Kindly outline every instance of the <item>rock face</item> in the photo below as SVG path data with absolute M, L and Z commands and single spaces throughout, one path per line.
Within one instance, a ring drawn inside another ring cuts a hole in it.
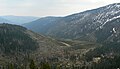
M 59 38 L 76 39 L 81 40 L 85 40 L 99 42 L 103 42 L 110 39 L 111 37 L 114 38 L 118 35 L 114 35 L 117 34 L 118 34 L 119 30 L 117 26 L 119 26 L 120 9 L 120 4 L 118 3 L 114 3 L 116 4 L 111 4 L 106 6 L 91 10 L 86 11 L 79 13 L 71 15 L 64 17 L 62 17 L 58 19 L 58 18 L 56 19 L 54 18 L 50 20 L 48 20 L 46 19 L 48 18 L 43 18 L 43 19 L 47 20 L 45 21 L 42 22 L 42 19 L 37 20 L 37 23 L 36 21 L 23 25 L 26 27 L 30 29 L 39 33 L 40 33 L 54 37 Z M 45 26 L 44 26 L 40 24 L 45 24 Z M 111 41 L 114 39 L 109 40 Z M 48 22 L 46 24 L 46 21 Z M 35 26 L 36 24 L 37 26 L 37 27 Z M 116 22 L 118 23 L 115 23 Z

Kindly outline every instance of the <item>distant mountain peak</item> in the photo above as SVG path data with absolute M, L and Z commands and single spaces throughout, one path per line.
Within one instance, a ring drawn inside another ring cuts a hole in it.
M 19 25 L 29 22 L 39 19 L 39 17 L 29 16 L 17 16 L 11 15 L 7 15 L 5 16 L 0 16 L 0 17 L 9 21 L 9 22 L 6 21 L 5 23 L 15 24 Z

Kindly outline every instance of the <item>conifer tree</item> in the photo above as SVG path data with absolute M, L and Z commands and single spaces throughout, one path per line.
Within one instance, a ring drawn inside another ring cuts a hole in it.
M 35 64 L 34 60 L 31 60 L 30 65 L 29 64 L 30 69 L 37 69 L 36 65 Z

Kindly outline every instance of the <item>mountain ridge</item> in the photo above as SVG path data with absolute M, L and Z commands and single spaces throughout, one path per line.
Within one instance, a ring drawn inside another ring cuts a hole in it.
M 29 62 L 31 58 L 35 60 L 35 64 L 33 60 L 32 62 L 34 67 L 38 67 L 39 68 L 43 67 L 45 61 L 49 67 L 49 62 L 50 64 L 51 69 L 102 69 L 118 69 L 120 66 L 120 61 L 119 63 L 120 57 L 120 29 L 120 3 L 114 3 L 116 4 L 111 4 L 106 6 L 91 10 L 75 14 L 70 15 L 65 17 L 49 17 L 41 18 L 37 20 L 31 22 L 30 25 L 26 24 L 22 25 L 26 27 L 24 27 L 16 25 L 6 24 L 0 24 L 0 65 L 5 66 L 3 65 L 10 67 L 5 63 L 9 63 L 16 64 L 13 66 L 21 67 L 17 69 L 20 69 L 30 69 L 27 67 L 32 66 Z M 39 32 L 37 34 L 32 31 Z M 27 30 L 31 29 L 34 31 Z M 25 66 L 25 68 L 22 67 Z
M 17 16 L 11 15 L 7 15 L 5 16 L 0 16 L 2 18 L 10 21 L 11 22 L 7 22 L 7 21 L 3 23 L 7 23 L 19 25 L 33 21 L 38 19 L 40 17 L 28 16 Z
M 96 41 L 94 42 L 98 41 L 96 36 L 94 35 L 88 35 L 91 34 L 95 34 L 94 31 L 102 29 L 102 28 L 104 25 L 112 20 L 117 19 L 115 18 L 119 18 L 120 12 L 119 14 L 120 10 L 120 3 L 116 3 L 112 4 L 98 8 L 97 9 L 89 10 L 75 14 L 74 14 L 67 16 L 61 18 L 53 22 L 54 26 L 53 24 L 49 29 L 48 28 L 46 33 L 41 32 L 42 29 L 42 31 L 47 28 L 44 27 L 40 29 L 38 28 L 41 27 L 39 24 L 43 23 L 42 22 L 38 22 L 38 27 L 37 27 L 38 31 L 37 32 L 42 34 L 57 38 L 60 39 L 58 38 L 72 39 L 87 40 L 88 40 L 88 41 L 92 39 L 92 41 Z M 36 32 L 34 25 L 32 25 L 34 26 L 27 24 L 24 26 Z M 37 25 L 37 24 L 33 22 L 33 24 L 36 24 Z M 46 25 L 49 26 L 49 25 L 50 24 Z M 31 28 L 29 27 L 31 26 Z

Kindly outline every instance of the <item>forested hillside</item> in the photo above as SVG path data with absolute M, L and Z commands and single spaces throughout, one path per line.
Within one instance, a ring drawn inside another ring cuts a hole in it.
M 81 68 L 84 66 L 84 62 L 88 62 L 83 58 L 85 57 L 84 55 L 90 50 L 92 50 L 96 48 L 102 46 L 99 44 L 90 42 L 82 41 L 64 40 L 58 40 L 35 33 L 21 26 L 8 24 L 0 24 L 0 59 L 0 67 L 3 69 L 34 69 L 32 66 L 36 68 L 45 69 L 45 68 L 48 69 L 67 68 L 72 68 L 72 66 L 78 67 Z

